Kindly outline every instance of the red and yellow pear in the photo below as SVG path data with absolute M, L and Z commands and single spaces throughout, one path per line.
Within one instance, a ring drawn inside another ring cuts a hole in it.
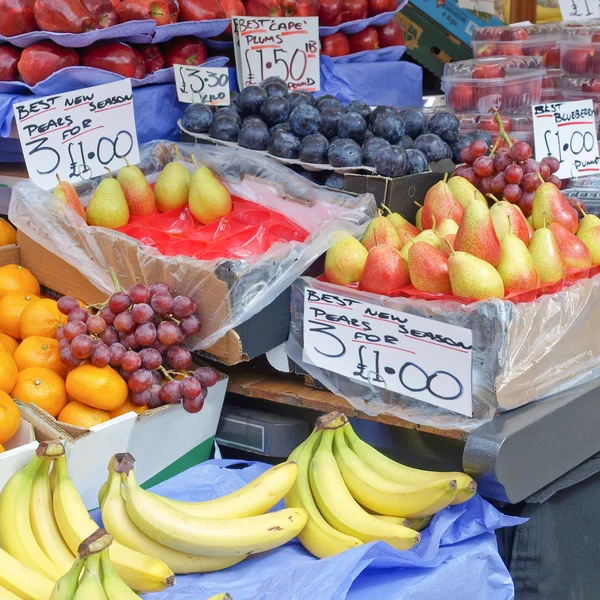
M 567 265 L 567 268 L 576 269 L 580 269 L 589 268 L 592 264 L 590 251 L 583 241 L 562 226 L 558 223 L 553 223 L 548 227 L 553 233 L 562 255 Z
M 58 183 L 53 192 L 53 195 L 59 199 L 65 204 L 75 211 L 86 223 L 86 214 L 84 210 L 79 197 L 76 191 L 70 183 L 61 180 L 60 176 L 57 174 Z
M 386 244 L 382 244 L 373 247 L 369 250 L 360 281 L 361 288 L 365 291 L 373 293 L 388 295 L 394 291 L 407 286 L 410 282 L 409 271 L 407 263 L 401 256 L 399 251 L 395 248 Z
M 579 228 L 577 232 L 577 238 L 579 239 L 586 245 L 590 252 L 591 260 L 592 265 L 600 264 L 600 218 L 595 215 L 587 214 L 581 209 L 583 216 L 579 224 Z
M 547 227 L 553 223 L 558 222 L 569 231 L 574 234 L 578 231 L 578 217 L 575 209 L 571 206 L 558 188 L 553 183 L 547 182 L 543 182 L 537 189 L 533 198 L 532 211 L 532 222 L 535 230 Z
M 460 224 L 463 217 L 464 209 L 462 205 L 454 196 L 447 182 L 447 173 L 444 178 L 433 186 L 428 190 L 424 200 L 421 220 L 422 228 L 427 229 L 433 227 L 434 219 L 440 224 L 444 218 L 449 218 Z
M 449 274 L 453 295 L 474 300 L 481 300 L 504 297 L 504 286 L 501 276 L 490 263 L 466 252 L 458 251 L 452 253 L 448 260 Z M 480 201 L 473 201 L 469 205 L 477 203 Z
M 352 236 L 349 235 L 339 241 L 327 251 L 325 259 L 324 273 L 328 281 L 340 285 L 347 285 L 358 282 L 361 278 L 365 263 L 367 259 L 368 252 L 360 242 Z
M 530 241 L 528 249 L 530 255 L 539 273 L 541 285 L 552 285 L 559 282 L 566 276 L 567 270 L 567 266 L 553 232 L 547 226 L 543 226 L 535 231 Z
M 510 225 L 513 221 L 509 221 L 509 231 L 500 239 L 501 253 L 501 259 L 496 269 L 501 276 L 505 290 L 521 291 L 525 291 L 537 289 L 540 283 L 540 278 L 535 265 L 528 251 L 528 247 L 519 237 L 512 233 Z
M 443 252 L 437 248 L 425 242 L 412 243 L 408 253 L 408 268 L 412 285 L 419 291 L 430 293 L 441 293 L 448 294 L 452 293 L 448 269 L 448 256 Z
M 505 200 L 500 201 L 489 193 L 488 195 L 494 202 L 490 209 L 492 220 L 497 236 L 500 241 L 509 231 L 527 245 L 533 232 L 524 215 L 519 206 L 511 203 Z
M 386 244 L 391 246 L 399 250 L 401 247 L 401 240 L 392 223 L 385 217 L 380 214 L 370 222 L 361 241 L 367 251 L 376 246 Z
M 400 240 L 400 246 L 401 248 L 411 239 L 417 236 L 420 232 L 420 230 L 408 221 L 401 215 L 395 212 L 391 212 L 387 206 L 383 205 L 383 209 L 387 211 L 386 219 L 388 219 L 393 226 Z

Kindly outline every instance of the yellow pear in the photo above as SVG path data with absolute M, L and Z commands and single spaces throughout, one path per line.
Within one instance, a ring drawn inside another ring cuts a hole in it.
M 213 174 L 208 167 L 203 166 L 198 167 L 194 156 L 192 155 L 193 162 L 196 167 L 196 171 L 192 174 L 189 196 L 189 207 L 192 214 L 199 222 L 206 225 L 215 221 L 223 217 L 232 211 L 232 204 L 231 197 L 227 189 Z
M 179 162 L 179 151 L 176 146 L 176 160 L 167 164 L 163 169 L 158 179 L 155 184 L 154 191 L 157 206 L 160 212 L 165 212 L 186 206 L 188 202 L 191 182 L 191 175 L 187 168 Z
M 501 277 L 495 268 L 486 261 L 465 252 L 458 251 L 452 253 L 448 260 L 448 268 L 452 291 L 455 296 L 477 300 L 482 300 L 490 298 L 504 298 L 504 285 Z
M 347 285 L 360 281 L 368 255 L 368 251 L 358 240 L 351 236 L 348 236 L 338 242 L 327 251 L 325 259 L 324 272 L 327 279 L 332 283 L 343 285 Z
M 101 181 L 94 193 L 87 208 L 87 221 L 89 225 L 103 227 L 111 229 L 117 229 L 126 225 L 129 220 L 129 208 L 124 194 L 120 184 L 112 175 L 111 171 L 107 168 L 109 173 L 109 177 Z

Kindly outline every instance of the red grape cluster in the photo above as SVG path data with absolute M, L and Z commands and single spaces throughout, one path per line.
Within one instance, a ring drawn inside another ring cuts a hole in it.
M 181 401 L 186 412 L 195 413 L 202 409 L 208 388 L 216 384 L 219 375 L 211 368 L 199 368 L 192 372 L 192 354 L 181 344 L 186 338 L 200 333 L 201 323 L 195 315 L 196 304 L 192 298 L 185 296 L 173 296 L 167 283 L 158 283 L 149 287 L 136 283 L 127 293 L 120 291 L 112 295 L 105 304 L 96 311 L 82 308 L 75 298 L 66 296 L 58 299 L 58 310 L 68 316 L 68 323 L 57 331 L 61 361 L 70 368 L 75 368 L 88 359 L 96 367 L 110 367 L 117 369 L 128 385 L 130 391 L 129 398 L 134 405 L 152 408 Z
M 531 157 L 532 153 L 531 146 L 522 140 L 512 144 L 510 148 L 502 147 L 490 153 L 484 140 L 476 140 L 461 150 L 461 159 L 465 164 L 457 167 L 456 174 L 466 179 L 476 186 L 484 195 L 491 194 L 501 197 L 511 203 L 518 204 L 525 216 L 530 216 L 534 196 L 537 189 L 543 182 L 551 182 L 560 190 L 563 182 L 554 174 L 561 168 L 558 159 L 551 157 L 546 157 L 539 163 Z

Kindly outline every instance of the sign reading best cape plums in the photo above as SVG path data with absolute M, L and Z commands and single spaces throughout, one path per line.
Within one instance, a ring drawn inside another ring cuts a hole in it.
M 133 165 L 140 161 L 135 123 L 131 83 L 129 79 L 14 104 L 15 118 L 29 176 L 36 184 L 45 189 L 52 189 L 57 183 L 57 174 L 64 181 L 72 183 L 106 174 L 106 168 L 117 170 L 125 165 L 125 157 Z
M 343 296 L 307 287 L 305 291 L 304 312 L 304 361 L 360 382 L 395 392 L 470 417 L 472 416 L 472 334 L 471 330 L 379 306 Z

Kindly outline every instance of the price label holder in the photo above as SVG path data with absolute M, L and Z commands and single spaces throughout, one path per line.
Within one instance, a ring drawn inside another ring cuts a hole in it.
M 133 165 L 140 161 L 135 123 L 131 83 L 129 79 L 15 104 L 13 108 L 21 145 L 30 178 L 43 189 L 52 189 L 57 183 L 57 174 L 62 180 L 74 183 L 106 174 L 106 168 L 117 169 L 125 165 L 124 157 Z
M 229 69 L 225 67 L 210 68 L 181 65 L 174 65 L 174 69 L 178 98 L 180 102 L 189 103 L 196 103 L 219 106 L 228 106 L 230 102 Z
M 238 82 L 240 89 L 252 85 L 259 84 L 269 77 L 276 76 L 287 82 L 290 91 L 301 89 L 311 92 L 320 90 L 320 74 L 318 17 L 262 18 L 258 17 L 233 17 L 232 22 L 236 63 L 238 67 Z
M 600 173 L 600 159 L 598 149 L 598 143 L 593 100 L 539 104 L 532 107 L 535 150 L 536 160 L 541 161 L 544 157 L 553 156 L 560 161 L 560 169 L 556 174 L 560 179 L 592 175 Z
M 599 0 L 559 0 L 559 6 L 564 21 L 586 21 L 592 19 L 596 19 L 600 18 L 600 4 Z
M 472 416 L 472 330 L 443 323 L 430 319 L 392 310 L 344 296 L 329 293 L 306 287 L 304 302 L 304 346 L 303 357 L 306 362 L 355 380 L 397 393 L 470 417 Z

